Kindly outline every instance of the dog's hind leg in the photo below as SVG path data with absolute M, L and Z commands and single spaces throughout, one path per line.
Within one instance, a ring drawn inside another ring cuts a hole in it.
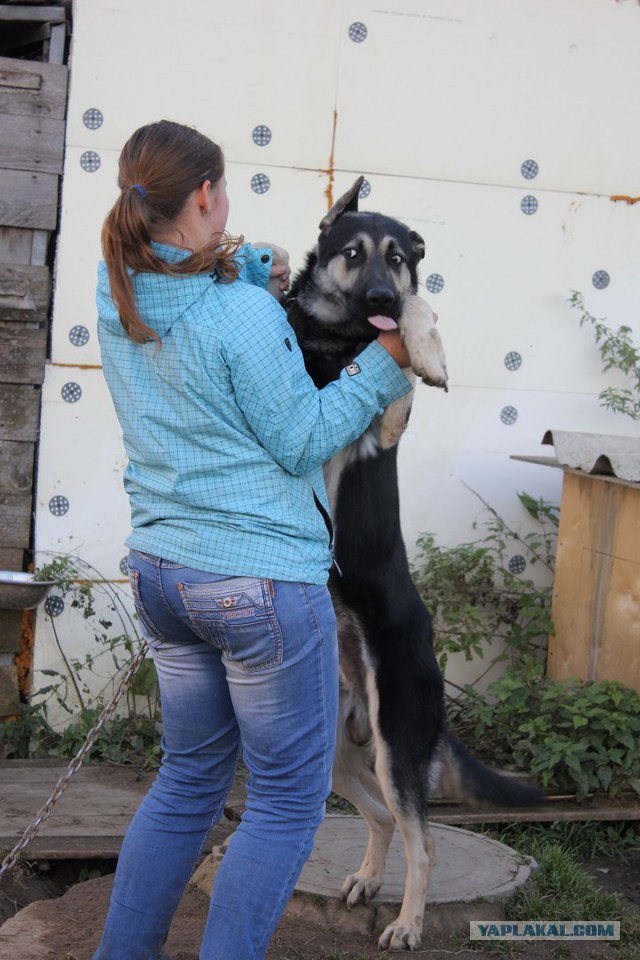
M 441 681 L 432 652 L 423 648 L 422 656 L 416 655 L 408 662 L 400 658 L 387 658 L 383 666 L 367 670 L 367 689 L 369 712 L 376 753 L 375 772 L 386 804 L 397 824 L 403 840 L 407 869 L 404 897 L 398 917 L 384 929 L 378 941 L 381 948 L 391 950 L 416 949 L 421 941 L 425 906 L 434 850 L 434 846 L 428 831 L 427 810 L 430 781 L 437 773 L 436 750 L 442 719 L 438 705 L 441 697 Z M 421 608 L 416 608 L 416 621 L 420 621 Z M 429 635 L 426 620 L 424 634 Z
M 371 767 L 371 752 L 369 747 L 356 744 L 350 737 L 346 726 L 340 723 L 337 747 L 333 770 L 333 788 L 336 793 L 348 800 L 358 809 L 369 829 L 368 845 L 361 865 L 357 871 L 347 876 L 341 890 L 341 894 L 349 909 L 359 902 L 368 902 L 378 891 L 382 884 L 388 848 L 392 838 L 395 824 L 394 819 L 386 804 L 374 772 Z
M 434 858 L 434 843 L 427 831 L 417 820 L 404 820 L 398 824 L 403 836 L 408 865 L 405 891 L 400 913 L 396 919 L 385 928 L 378 940 L 379 948 L 390 950 L 417 949 L 421 943 L 426 896 L 430 873 Z
M 421 944 L 424 912 L 430 874 L 434 855 L 434 843 L 428 831 L 425 808 L 408 800 L 404 800 L 399 797 L 393 782 L 386 747 L 378 741 L 376 756 L 376 772 L 388 807 L 394 816 L 403 839 L 407 868 L 404 896 L 400 912 L 397 918 L 385 928 L 378 940 L 379 947 L 390 950 L 415 949 Z

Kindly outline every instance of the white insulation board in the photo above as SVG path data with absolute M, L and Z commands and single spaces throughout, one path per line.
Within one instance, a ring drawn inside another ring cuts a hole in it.
M 420 385 L 399 454 L 402 521 L 409 556 L 414 556 L 416 537 L 428 530 L 447 546 L 479 537 L 485 501 L 525 533 L 530 523 L 515 494 L 520 491 L 559 502 L 561 471 L 510 460 L 510 454 L 547 455 L 540 442 L 547 428 L 637 435 L 637 424 L 602 410 L 597 393 L 617 377 L 604 377 L 592 334 L 567 302 L 572 290 L 581 290 L 589 309 L 615 327 L 625 323 L 640 337 L 640 203 L 629 202 L 640 195 L 640 127 L 628 113 L 640 81 L 640 7 L 629 0 L 400 0 L 393 4 L 350 1 L 249 0 L 236 6 L 214 0 L 109 0 L 75 0 L 60 239 L 57 256 L 51 363 L 45 379 L 36 520 L 38 562 L 64 551 L 80 557 L 111 584 L 122 580 L 129 516 L 121 479 L 124 461 L 120 432 L 100 370 L 94 299 L 101 222 L 116 195 L 117 153 L 136 126 L 164 117 L 195 125 L 222 145 L 226 154 L 231 232 L 288 247 L 295 269 L 313 243 L 327 206 L 362 173 L 366 178 L 360 207 L 397 216 L 425 237 L 427 252 L 420 274 L 421 291 L 439 315 L 452 383 L 448 394 Z M 37 671 L 60 662 L 50 619 L 40 608 L 35 658 Z M 93 641 L 71 615 L 65 627 L 66 652 L 82 658 Z

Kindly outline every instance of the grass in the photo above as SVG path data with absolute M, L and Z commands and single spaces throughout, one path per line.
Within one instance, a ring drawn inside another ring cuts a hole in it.
M 638 824 L 634 822 L 607 823 L 591 820 L 582 822 L 560 821 L 549 823 L 512 823 L 504 824 L 498 829 L 489 826 L 481 831 L 512 847 L 521 853 L 536 858 L 536 853 L 550 845 L 556 845 L 579 861 L 587 863 L 599 857 L 608 858 L 619 858 L 624 857 L 625 850 L 640 846 L 640 830 Z
M 539 919 L 555 921 L 578 920 L 605 920 L 620 919 L 621 910 L 619 898 L 614 894 L 601 892 L 597 889 L 592 879 L 585 874 L 576 860 L 571 854 L 559 847 L 534 845 L 532 854 L 538 863 L 538 869 L 531 884 L 519 889 L 507 905 L 508 919 Z
M 538 869 L 530 882 L 518 890 L 505 905 L 507 920 L 587 921 L 621 921 L 621 941 L 609 944 L 617 950 L 621 960 L 640 960 L 640 913 L 629 914 L 617 894 L 601 891 L 580 865 L 597 857 L 624 858 L 624 851 L 640 844 L 638 826 L 632 823 L 608 824 L 593 822 L 583 823 L 560 822 L 552 824 L 509 824 L 499 831 L 497 838 L 537 861 Z M 517 956 L 522 945 L 506 940 L 476 944 L 478 948 L 500 956 Z M 571 943 L 561 942 L 553 950 L 553 957 L 562 960 L 571 956 Z

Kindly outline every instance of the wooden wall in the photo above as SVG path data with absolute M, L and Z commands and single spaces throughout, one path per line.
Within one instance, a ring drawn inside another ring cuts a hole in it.
M 553 679 L 616 680 L 640 693 L 640 485 L 612 477 L 593 475 L 566 468 L 564 474 L 552 611 L 555 633 L 549 640 L 547 673 Z
M 68 68 L 64 65 L 67 28 L 66 6 L 4 3 L 0 5 L 0 570 L 23 570 L 30 557 L 34 488 L 34 461 L 39 425 L 41 389 L 46 364 L 54 234 L 57 226 L 59 187 L 63 161 Z M 15 713 L 19 700 L 14 658 L 21 641 L 21 618 L 15 611 L 0 610 L 0 717 Z

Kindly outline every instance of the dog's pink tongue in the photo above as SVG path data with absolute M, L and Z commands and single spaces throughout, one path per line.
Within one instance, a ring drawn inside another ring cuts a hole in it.
M 393 330 L 397 328 L 397 323 L 392 318 L 381 315 L 377 315 L 368 317 L 368 322 L 378 329 L 381 330 Z

